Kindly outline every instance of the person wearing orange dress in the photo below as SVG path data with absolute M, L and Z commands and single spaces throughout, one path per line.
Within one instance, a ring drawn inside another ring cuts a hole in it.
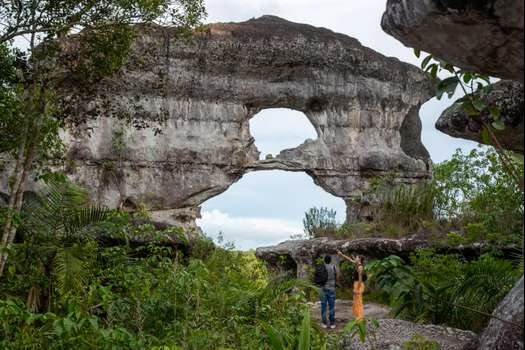
M 354 316 L 357 321 L 364 319 L 364 312 L 363 295 L 365 288 L 366 275 L 363 268 L 364 258 L 358 255 L 356 256 L 347 256 L 338 250 L 338 254 L 347 260 L 355 264 L 355 269 L 353 279 L 353 291 L 352 312 Z
M 353 291 L 352 313 L 357 321 L 362 320 L 364 317 L 363 294 L 365 289 L 365 285 L 363 279 L 363 265 L 358 265 L 356 270 L 354 274 Z

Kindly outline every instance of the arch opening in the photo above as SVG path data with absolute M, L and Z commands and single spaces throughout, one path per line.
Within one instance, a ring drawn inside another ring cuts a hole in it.
M 201 207 L 201 218 L 197 220 L 197 225 L 211 238 L 216 239 L 220 236 L 227 242 L 233 243 L 237 249 L 246 250 L 264 246 L 272 246 L 289 239 L 303 235 L 303 218 L 309 209 L 315 207 L 319 208 L 324 207 L 336 210 L 336 222 L 340 224 L 344 222 L 346 214 L 346 206 L 344 200 L 329 193 L 314 183 L 312 178 L 303 172 L 290 172 L 279 170 L 257 171 L 245 174 L 241 180 L 234 184 L 225 192 L 204 202 Z
M 271 108 L 262 110 L 250 119 L 250 132 L 255 141 L 255 145 L 260 153 L 259 160 L 269 159 L 277 156 L 282 150 L 296 148 L 307 140 L 314 140 L 318 138 L 318 134 L 313 124 L 304 113 L 295 110 L 283 108 Z

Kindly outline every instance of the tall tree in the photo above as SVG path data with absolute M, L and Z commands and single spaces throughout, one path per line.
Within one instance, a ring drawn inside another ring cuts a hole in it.
M 120 50 L 112 50 L 110 69 L 106 69 L 95 76 L 112 73 L 122 62 L 130 47 L 133 35 L 132 24 L 152 22 L 175 25 L 183 29 L 188 30 L 197 26 L 205 15 L 203 0 L 0 0 L 0 60 L 2 64 L 0 71 L 0 131 L 10 136 L 0 142 L 0 153 L 9 152 L 14 167 L 10 180 L 9 203 L 3 219 L 2 238 L 0 249 L 0 277 L 3 272 L 10 247 L 14 241 L 16 230 L 16 224 L 20 211 L 27 180 L 37 159 L 48 156 L 50 151 L 60 146 L 58 131 L 60 123 L 55 117 L 54 93 L 52 75 L 46 68 L 45 62 L 54 54 L 52 43 L 73 32 L 89 29 L 92 35 L 102 38 L 112 38 L 113 43 Z M 17 54 L 14 45 L 20 45 L 21 39 L 27 42 L 27 56 Z M 97 54 L 97 43 L 107 44 L 107 40 L 92 40 L 95 46 L 90 52 Z

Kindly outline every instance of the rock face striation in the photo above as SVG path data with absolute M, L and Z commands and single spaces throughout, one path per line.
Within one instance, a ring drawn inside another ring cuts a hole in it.
M 384 31 L 397 39 L 407 46 L 423 50 L 464 69 L 506 79 L 519 81 L 523 83 L 524 71 L 524 2 L 511 0 L 388 0 L 386 10 L 383 15 L 381 25 Z
M 486 102 L 500 108 L 506 129 L 495 133 L 503 147 L 523 154 L 523 121 L 524 35 L 524 2 L 509 0 L 483 1 L 421 0 L 389 0 L 381 24 L 384 31 L 397 39 L 407 46 L 426 51 L 463 69 L 478 72 L 508 80 L 495 84 L 494 91 L 486 98 Z M 464 138 L 483 143 L 487 142 L 481 135 L 480 119 L 476 122 L 453 106 L 442 114 L 435 126 L 440 130 L 450 136 Z M 479 116 L 490 125 L 491 116 Z
M 199 205 L 208 199 L 222 193 L 249 171 L 274 169 L 305 172 L 326 191 L 347 201 L 347 219 L 371 218 L 373 199 L 368 193 L 370 179 L 386 172 L 396 172 L 399 183 L 417 183 L 429 180 L 431 164 L 428 153 L 420 141 L 421 124 L 418 115 L 419 106 L 432 96 L 433 85 L 428 77 L 415 67 L 381 55 L 347 36 L 270 16 L 265 16 L 242 23 L 211 24 L 188 40 L 178 37 L 176 29 L 157 26 L 139 26 L 128 60 L 116 74 L 90 85 L 81 81 L 68 71 L 68 65 L 80 59 L 74 48 L 81 43 L 82 34 L 62 42 L 59 100 L 61 112 L 71 123 L 64 138 L 69 146 L 70 177 L 89 191 L 92 199 L 112 207 L 135 208 L 142 205 L 153 212 L 153 218 L 159 221 L 191 225 L 199 214 Z M 249 128 L 249 119 L 265 108 L 288 108 L 303 112 L 317 131 L 318 139 L 306 141 L 297 148 L 285 150 L 272 159 L 261 160 Z M 77 123 L 87 116 L 88 122 Z

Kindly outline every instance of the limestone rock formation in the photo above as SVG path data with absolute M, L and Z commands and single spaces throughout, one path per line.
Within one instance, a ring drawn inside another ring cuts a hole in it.
M 505 130 L 493 130 L 496 136 L 500 142 L 503 148 L 524 154 L 524 120 L 525 116 L 524 103 L 524 93 L 523 86 L 520 82 L 506 81 L 501 81 L 494 84 L 493 91 L 484 99 L 488 104 L 498 107 L 501 113 L 501 118 L 505 125 Z M 436 123 L 436 128 L 441 131 L 451 136 L 472 140 L 481 143 L 486 143 L 482 136 L 483 122 L 490 126 L 494 119 L 488 113 L 480 116 L 476 119 L 469 116 L 456 105 L 453 105 L 444 111 Z
M 387 0 L 387 7 L 382 19 L 381 25 L 384 31 L 393 36 L 407 46 L 423 50 L 464 69 L 502 78 L 523 82 L 524 72 L 524 2 L 512 0 L 496 0 L 490 1 L 468 0 Z
M 473 350 L 477 349 L 477 335 L 472 332 L 452 328 L 433 325 L 423 325 L 397 319 L 378 319 L 379 327 L 373 330 L 368 324 L 369 333 L 364 344 L 360 342 L 358 338 L 352 338 L 348 336 L 344 337 L 340 345 L 340 349 L 357 350 L 362 350 L 371 349 L 382 350 L 401 349 L 402 344 L 412 339 L 415 334 L 422 336 L 427 340 L 437 342 L 442 350 Z
M 491 318 L 489 324 L 480 337 L 480 350 L 502 350 L 511 349 L 520 350 L 524 349 L 524 330 L 523 326 L 524 318 L 524 276 L 518 281 L 514 287 L 493 312 L 493 315 L 499 318 Z M 503 319 L 509 322 L 504 322 L 499 319 Z
M 199 204 L 225 191 L 248 171 L 275 169 L 306 172 L 326 191 L 345 200 L 348 206 L 347 217 L 351 219 L 371 216 L 369 208 L 374 199 L 366 197 L 370 178 L 392 171 L 398 172 L 398 182 L 415 183 L 427 181 L 430 175 L 430 157 L 420 140 L 421 126 L 417 111 L 432 94 L 432 84 L 426 75 L 415 67 L 362 46 L 357 40 L 328 30 L 289 22 L 276 17 L 266 16 L 242 23 L 212 24 L 189 40 L 178 37 L 176 29 L 158 26 L 139 26 L 128 60 L 116 74 L 100 81 L 87 84 L 74 74 L 83 34 L 74 36 L 61 43 L 62 53 L 58 59 L 60 108 L 69 125 L 65 138 L 69 147 L 70 177 L 89 191 L 92 199 L 112 207 L 135 208 L 142 205 L 153 211 L 156 220 L 191 226 L 199 215 Z M 249 120 L 261 110 L 276 107 L 303 111 L 317 131 L 319 137 L 267 160 L 260 160 L 249 129 Z M 86 124 L 78 122 L 88 117 Z
M 256 248 L 256 256 L 260 259 L 264 260 L 271 269 L 281 271 L 300 278 L 307 278 L 316 259 L 326 254 L 333 254 L 335 261 L 339 259 L 336 254 L 338 250 L 350 255 L 358 254 L 364 256 L 368 259 L 379 259 L 394 255 L 406 258 L 418 248 L 430 247 L 434 248 L 439 252 L 460 253 L 466 256 L 478 256 L 483 244 L 476 244 L 465 246 L 452 247 L 445 244 L 433 243 L 427 239 L 407 238 L 400 239 L 378 238 L 365 238 L 349 240 L 335 240 L 330 238 L 322 237 L 308 240 L 292 240 L 283 242 L 275 246 Z M 509 246 L 510 251 L 514 249 Z

